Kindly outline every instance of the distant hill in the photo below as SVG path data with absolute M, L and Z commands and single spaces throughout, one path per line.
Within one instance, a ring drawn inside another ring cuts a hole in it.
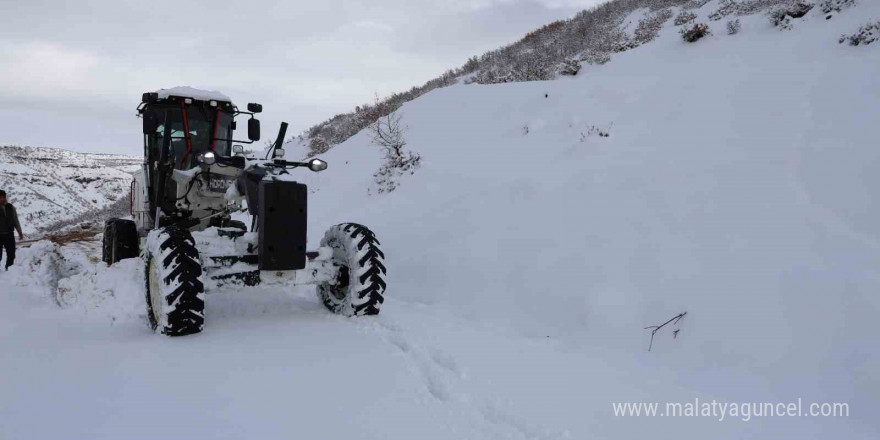
M 11 146 L 0 146 L 0 188 L 6 191 L 9 199 L 18 209 L 23 228 L 26 233 L 38 231 L 52 224 L 78 217 L 93 211 L 101 210 L 128 196 L 132 173 L 142 164 L 142 157 L 78 153 L 55 148 Z
M 471 58 L 460 67 L 451 69 L 424 84 L 392 95 L 380 101 L 359 105 L 351 112 L 339 114 L 310 128 L 300 135 L 289 140 L 310 156 L 316 156 L 345 141 L 381 117 L 387 115 L 405 104 L 434 90 L 462 83 L 487 85 L 516 82 L 544 81 L 579 75 L 581 71 L 603 65 L 622 54 L 654 41 L 666 23 L 693 26 L 692 19 L 699 14 L 702 25 L 713 24 L 715 34 L 722 35 L 736 28 L 741 17 L 766 15 L 779 30 L 790 30 L 793 22 L 809 12 L 824 21 L 858 4 L 858 0 L 610 0 L 580 12 L 573 17 L 553 22 L 531 32 L 516 42 Z M 851 44 L 868 44 L 876 39 L 876 27 L 864 28 L 862 36 L 850 40 Z

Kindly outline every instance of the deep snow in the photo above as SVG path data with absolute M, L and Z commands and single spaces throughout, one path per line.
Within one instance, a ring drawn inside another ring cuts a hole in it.
M 726 36 L 724 21 L 710 22 L 714 35 L 694 44 L 683 43 L 670 20 L 657 41 L 618 55 L 605 66 L 586 66 L 576 78 L 494 86 L 462 85 L 438 90 L 402 107 L 409 147 L 423 156 L 423 166 L 387 196 L 366 193 L 382 157 L 363 132 L 322 156 L 331 166 L 323 173 L 296 172 L 311 187 L 309 233 L 314 247 L 329 224 L 355 220 L 372 228 L 381 241 L 389 270 L 387 302 L 377 318 L 347 319 L 326 313 L 311 289 L 217 289 L 208 295 L 204 334 L 171 340 L 148 333 L 143 310 L 142 269 L 136 259 L 107 269 L 96 261 L 97 247 L 57 251 L 46 243 L 21 252 L 22 263 L 0 277 L 14 286 L 0 294 L 0 438 L 155 438 L 170 433 L 201 438 L 625 439 L 630 438 L 878 438 L 880 347 L 873 327 L 880 308 L 880 208 L 873 193 L 879 187 L 876 124 L 880 110 L 880 48 L 839 45 L 837 39 L 880 14 L 880 4 L 864 2 L 828 21 L 814 11 L 784 33 L 772 27 L 764 15 L 743 17 L 740 35 Z M 730 418 L 614 417 L 612 401 L 687 402 L 695 400 L 727 402 L 847 402 L 851 410 L 848 418 Z M 668 330 L 658 333 L 650 353 L 648 327 L 685 311 L 677 339 Z M 714 1 L 698 11 L 701 22 L 717 6 Z M 608 138 L 589 133 L 592 126 L 611 132 Z M 62 312 L 49 292 L 62 292 Z

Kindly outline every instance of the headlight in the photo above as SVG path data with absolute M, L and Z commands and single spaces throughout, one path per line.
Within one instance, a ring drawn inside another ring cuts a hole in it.
M 208 165 L 212 165 L 217 162 L 216 161 L 216 154 L 213 152 L 209 151 L 209 152 L 199 154 L 196 159 L 201 163 Z

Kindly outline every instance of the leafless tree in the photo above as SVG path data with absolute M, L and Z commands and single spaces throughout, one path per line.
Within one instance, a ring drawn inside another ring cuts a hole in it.
M 421 156 L 417 154 L 403 149 L 407 144 L 405 137 L 406 128 L 402 121 L 403 117 L 398 111 L 394 110 L 379 118 L 369 126 L 372 137 L 372 142 L 383 150 L 385 154 L 385 162 L 374 175 L 374 180 L 377 186 L 378 193 L 391 192 L 399 186 L 399 178 L 406 174 L 413 174 L 420 165 Z
M 402 158 L 404 154 L 403 149 L 406 145 L 405 135 L 406 128 L 402 123 L 402 116 L 399 112 L 395 110 L 380 118 L 370 125 L 370 131 L 372 135 L 372 142 L 384 150 L 387 158 Z

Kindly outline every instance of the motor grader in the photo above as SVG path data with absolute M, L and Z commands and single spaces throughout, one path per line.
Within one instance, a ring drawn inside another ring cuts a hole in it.
M 248 286 L 272 283 L 286 289 L 298 285 L 315 285 L 319 300 L 332 312 L 349 316 L 378 314 L 386 290 L 384 256 L 374 233 L 358 223 L 344 223 L 329 227 L 316 250 L 307 251 L 307 186 L 295 180 L 295 170 L 303 167 L 317 173 L 327 168 L 327 163 L 317 158 L 302 162 L 284 160 L 283 143 L 287 127 L 283 121 L 275 141 L 262 158 L 246 154 L 242 145 L 260 141 L 260 122 L 255 116 L 263 110 L 261 104 L 251 103 L 242 111 L 224 94 L 183 87 L 144 93 L 136 112 L 143 119 L 144 162 L 131 183 L 131 219 L 109 219 L 105 224 L 102 255 L 107 265 L 138 256 L 144 260 L 147 316 L 152 330 L 172 337 L 202 332 L 205 320 L 205 286 L 232 283 Z M 230 245 L 200 249 L 193 234 L 231 241 Z M 247 140 L 234 140 L 238 120 L 247 119 Z M 211 249 L 226 249 L 224 254 L 214 254 Z M 233 219 L 234 215 L 251 223 Z

